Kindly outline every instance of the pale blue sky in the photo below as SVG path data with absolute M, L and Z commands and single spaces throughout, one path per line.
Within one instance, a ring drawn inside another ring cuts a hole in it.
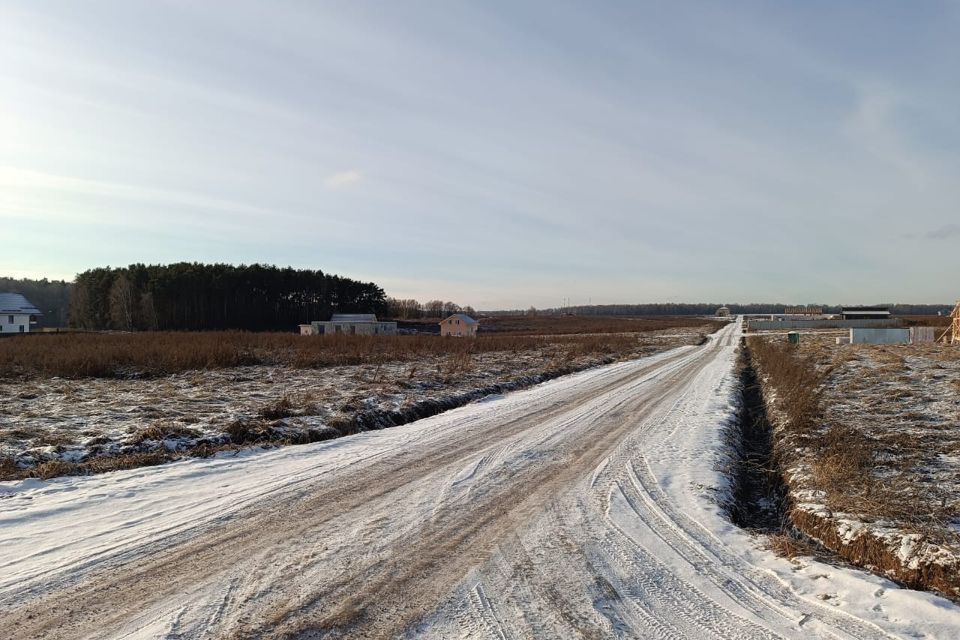
M 53 2 L 0 2 L 0 275 L 67 277 L 92 266 L 185 260 L 270 263 L 316 268 L 382 284 L 391 296 L 450 299 L 482 308 L 644 301 L 950 301 L 960 295 L 960 4 L 956 2 L 473 2 Z

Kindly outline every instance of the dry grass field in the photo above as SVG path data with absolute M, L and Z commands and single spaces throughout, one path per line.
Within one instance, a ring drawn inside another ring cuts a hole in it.
M 534 316 L 498 316 L 483 319 L 480 326 L 480 334 L 515 335 L 542 335 L 640 332 L 657 331 L 676 328 L 695 328 L 710 327 L 707 332 L 711 332 L 726 324 L 720 321 L 689 316 L 567 316 L 538 315 Z
M 951 318 L 948 316 L 925 315 L 921 316 L 898 316 L 905 326 L 930 326 L 947 328 L 951 323 Z
M 309 442 L 407 422 L 487 396 L 600 364 L 647 355 L 676 346 L 699 343 L 713 326 L 704 324 L 645 332 L 535 335 L 494 335 L 462 340 L 429 335 L 384 337 L 346 336 L 310 337 L 286 334 L 218 333 L 85 333 L 16 337 L 0 341 L 0 480 L 33 475 L 45 477 L 157 463 L 184 455 L 203 455 L 238 446 Z
M 538 336 L 481 336 L 474 340 L 447 339 L 426 335 L 381 337 L 341 335 L 313 337 L 276 333 L 216 332 L 151 332 L 147 333 L 78 333 L 20 336 L 0 340 L 0 377 L 152 377 L 194 370 L 208 370 L 257 365 L 311 368 L 409 361 L 425 357 L 464 356 L 503 351 L 522 352 L 543 348 L 546 339 Z M 573 354 L 616 351 L 632 344 L 630 336 L 606 335 L 580 335 L 549 338 L 550 342 Z
M 908 585 L 937 589 L 953 597 L 960 597 L 960 349 L 937 345 L 835 345 L 832 336 L 805 334 L 799 348 L 789 346 L 782 337 L 751 338 L 748 343 L 763 384 L 774 429 L 774 452 L 790 492 L 792 523 L 848 560 L 877 569 Z

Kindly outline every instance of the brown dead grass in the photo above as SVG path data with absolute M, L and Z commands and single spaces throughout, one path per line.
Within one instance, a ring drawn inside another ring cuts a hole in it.
M 922 315 L 920 316 L 898 316 L 906 326 L 921 326 L 946 327 L 950 326 L 952 320 L 950 316 L 942 316 Z
M 767 542 L 769 549 L 778 555 L 791 559 L 798 557 L 820 557 L 825 555 L 825 550 L 821 547 L 810 540 L 798 535 L 793 535 L 790 533 L 778 533 L 767 537 Z
M 265 439 L 269 429 L 269 425 L 262 420 L 245 418 L 241 418 L 233 421 L 226 426 L 223 431 L 229 436 L 232 443 L 239 444 L 250 443 L 260 441 Z
M 186 458 L 205 458 L 219 452 L 237 450 L 240 446 L 232 444 L 208 445 L 194 447 L 182 452 L 159 451 L 134 453 L 107 457 L 95 457 L 83 462 L 68 462 L 60 460 L 47 461 L 28 468 L 20 468 L 9 458 L 0 458 L 0 481 L 6 481 L 33 478 L 47 479 L 69 475 L 90 475 L 114 471 L 157 465 Z
M 416 360 L 425 357 L 450 357 L 453 369 L 468 367 L 472 354 L 509 351 L 519 353 L 551 346 L 573 353 L 624 354 L 637 346 L 637 336 L 628 334 L 552 335 L 490 335 L 468 340 L 433 336 L 359 336 L 341 335 L 314 337 L 274 333 L 217 332 L 199 333 L 152 332 L 148 333 L 81 333 L 21 336 L 0 340 L 0 377 L 150 377 L 195 370 L 226 368 L 247 365 L 285 365 L 300 368 L 319 368 Z
M 815 436 L 822 418 L 820 385 L 828 372 L 818 371 L 812 358 L 801 355 L 796 347 L 785 342 L 774 342 L 760 338 L 751 338 L 748 343 L 760 376 L 775 385 L 778 408 L 790 418 L 789 430 L 792 434 L 806 438 Z
M 296 414 L 293 401 L 287 396 L 283 397 L 272 403 L 261 408 L 258 413 L 260 417 L 270 420 L 274 420 L 292 416 Z
M 156 465 L 180 457 L 166 452 L 151 452 L 92 459 L 87 462 L 69 462 L 58 460 L 45 462 L 28 469 L 18 469 L 17 477 L 28 477 L 46 479 L 66 475 L 85 475 L 110 471 Z
M 12 479 L 20 477 L 20 474 L 23 470 L 16 465 L 12 458 L 4 456 L 5 457 L 0 457 L 0 480 Z
M 483 318 L 480 324 L 480 334 L 543 335 L 570 334 L 643 332 L 681 328 L 692 328 L 705 327 L 705 332 L 710 333 L 726 325 L 726 322 L 691 316 L 562 316 L 538 315 L 536 316 L 499 316 Z
M 150 440 L 159 441 L 168 439 L 189 438 L 194 438 L 199 436 L 199 432 L 193 429 L 169 423 L 157 422 L 136 432 L 130 439 L 130 443 L 137 444 Z

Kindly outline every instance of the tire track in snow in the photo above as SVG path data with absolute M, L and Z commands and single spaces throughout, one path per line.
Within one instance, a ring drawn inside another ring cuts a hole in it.
M 879 627 L 809 601 L 801 601 L 784 586 L 755 571 L 739 559 L 726 552 L 722 544 L 699 524 L 676 511 L 659 488 L 645 459 L 641 458 L 638 463 L 630 463 L 626 471 L 629 482 L 622 484 L 627 501 L 648 527 L 667 544 L 741 604 L 754 603 L 756 613 L 762 616 L 762 609 L 768 609 L 799 626 L 811 619 L 819 620 L 848 637 L 860 640 L 879 640 L 894 637 L 882 631 Z

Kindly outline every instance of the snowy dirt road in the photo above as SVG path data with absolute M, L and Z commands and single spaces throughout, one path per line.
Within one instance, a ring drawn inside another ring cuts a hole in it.
M 98 477 L 0 483 L 0 618 L 3 638 L 240 638 L 333 637 L 542 638 L 572 637 L 707 638 L 880 638 L 922 634 L 946 638 L 960 635 L 960 608 L 936 596 L 903 590 L 878 577 L 810 562 L 798 566 L 773 557 L 725 520 L 718 502 L 724 495 L 720 430 L 734 410 L 736 327 L 732 324 L 700 347 L 684 347 L 657 356 L 595 369 L 400 427 L 324 443 L 106 474 Z

